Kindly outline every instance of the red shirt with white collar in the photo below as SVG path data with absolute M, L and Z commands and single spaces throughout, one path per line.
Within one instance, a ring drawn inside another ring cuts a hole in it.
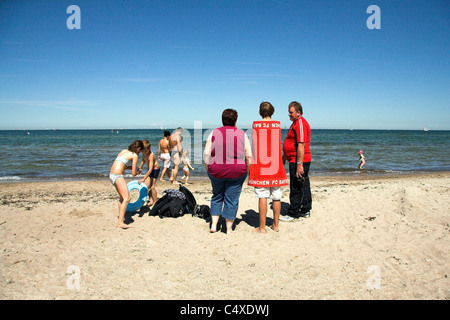
M 295 146 L 295 140 L 297 137 L 297 143 L 304 143 L 304 157 L 303 162 L 311 162 L 312 157 L 311 156 L 310 147 L 311 135 L 311 131 L 309 123 L 302 117 L 297 120 L 293 122 L 289 130 L 284 142 L 283 147 L 283 152 L 285 157 L 288 162 L 293 163 L 297 162 L 296 156 L 297 152 Z

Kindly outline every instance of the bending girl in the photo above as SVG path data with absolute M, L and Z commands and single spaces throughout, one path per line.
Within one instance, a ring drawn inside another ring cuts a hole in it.
M 139 173 L 136 169 L 138 158 L 139 153 L 143 151 L 144 146 L 142 140 L 136 140 L 126 149 L 122 150 L 118 155 L 112 165 L 109 176 L 112 184 L 116 189 L 120 196 L 118 205 L 119 209 L 119 216 L 117 226 L 123 228 L 129 228 L 129 226 L 124 223 L 124 218 L 127 207 L 130 201 L 130 196 L 127 184 L 124 178 L 124 174 L 126 169 L 132 169 L 132 175 L 135 176 Z

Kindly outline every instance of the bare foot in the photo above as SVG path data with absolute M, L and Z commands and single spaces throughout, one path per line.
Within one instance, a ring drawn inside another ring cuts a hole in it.
M 127 229 L 132 227 L 128 225 L 122 222 L 123 223 L 118 223 L 117 226 L 123 229 Z
M 258 226 L 257 228 L 254 228 L 253 231 L 255 233 L 265 234 L 266 233 L 265 229 L 261 230 Z
M 271 229 L 276 232 L 279 232 L 279 228 L 278 227 L 274 227 L 273 225 L 269 227 L 271 228 Z

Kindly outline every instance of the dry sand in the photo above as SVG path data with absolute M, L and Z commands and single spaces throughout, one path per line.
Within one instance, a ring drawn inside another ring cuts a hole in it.
M 174 219 L 149 216 L 148 209 L 129 217 L 132 228 L 125 230 L 117 228 L 117 193 L 108 181 L 11 183 L 0 183 L 0 295 L 1 299 L 270 299 L 450 299 L 449 265 L 450 172 L 420 175 L 341 177 L 312 177 L 313 209 L 310 218 L 291 222 L 280 222 L 280 233 L 267 228 L 267 235 L 255 234 L 251 230 L 258 225 L 257 204 L 252 187 L 244 186 L 234 232 L 230 236 L 223 233 L 210 234 L 208 221 L 188 215 Z M 209 182 L 197 180 L 189 187 L 200 204 L 209 204 L 211 188 Z M 157 182 L 159 197 L 165 189 L 174 188 L 167 182 Z M 287 209 L 289 188 L 283 190 L 283 211 Z M 268 211 L 268 225 L 272 220 L 272 212 Z

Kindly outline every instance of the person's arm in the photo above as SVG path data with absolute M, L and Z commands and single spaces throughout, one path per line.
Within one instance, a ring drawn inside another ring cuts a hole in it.
M 213 132 L 211 132 L 211 133 L 208 137 L 205 145 L 204 154 L 204 162 L 207 173 L 209 170 L 209 166 L 211 158 L 212 144 L 212 136 Z
M 301 143 L 301 141 L 298 145 L 296 159 L 297 166 L 296 175 L 299 179 L 304 173 L 303 162 L 304 157 L 304 153 L 305 143 Z
M 158 145 L 158 159 L 161 160 L 160 156 L 161 152 L 161 140 Z
M 178 144 L 178 150 L 181 156 L 183 153 L 183 152 L 181 144 L 181 137 L 178 137 L 177 146 Z
M 192 170 L 196 170 L 190 165 L 190 160 L 188 159 L 187 158 L 187 163 L 188 167 Z
M 296 120 L 296 126 L 293 127 L 294 132 L 296 141 L 294 142 L 297 144 L 296 157 L 296 174 L 297 178 L 301 178 L 301 177 L 304 173 L 303 163 L 304 157 L 305 145 L 304 141 L 304 137 L 300 135 L 300 130 L 299 126 L 302 125 L 300 121 L 301 120 Z
M 137 171 L 137 166 L 138 156 L 137 154 L 133 154 L 132 163 L 131 170 L 132 168 L 132 176 L 136 176 L 138 172 Z
M 245 160 L 247 168 L 247 171 L 249 171 L 251 163 L 252 155 L 252 153 L 250 141 L 246 133 L 245 135 L 245 149 L 244 147 L 245 153 Z
M 145 163 L 144 160 L 141 160 L 140 164 L 137 170 L 137 172 L 139 175 L 142 171 L 142 169 Z
M 148 166 L 149 168 L 147 172 L 144 176 L 143 178 L 138 181 L 138 184 L 140 184 L 146 180 L 149 176 L 153 170 L 153 160 L 154 154 L 152 153 L 149 158 L 148 160 L 149 165 Z

